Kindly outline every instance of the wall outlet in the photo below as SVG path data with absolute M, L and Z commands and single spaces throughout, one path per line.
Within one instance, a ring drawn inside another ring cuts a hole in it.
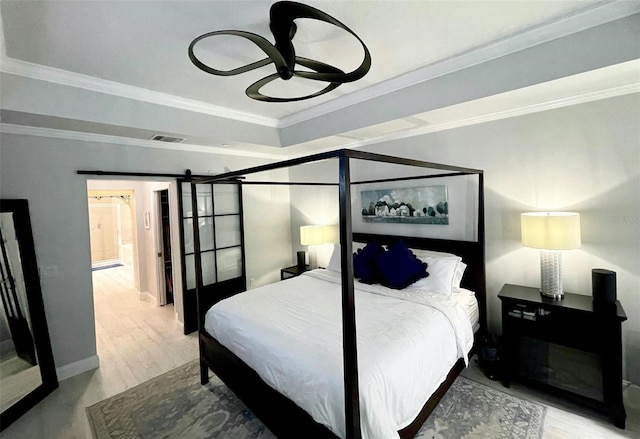
M 41 278 L 54 278 L 58 276 L 58 270 L 57 266 L 40 266 L 39 269 Z
M 249 282 L 249 286 L 252 287 L 256 286 L 255 285 L 255 278 L 250 278 Z

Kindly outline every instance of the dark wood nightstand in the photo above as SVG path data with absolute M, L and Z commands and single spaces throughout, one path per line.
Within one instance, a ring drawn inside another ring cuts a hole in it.
M 310 266 L 305 264 L 305 268 L 301 268 L 296 265 L 295 265 L 293 266 L 292 266 L 281 269 L 281 280 L 285 280 L 284 279 L 298 276 L 303 273 L 310 270 Z
M 625 428 L 626 415 L 622 397 L 622 355 L 621 324 L 627 318 L 620 302 L 595 307 L 591 296 L 565 293 L 563 300 L 556 300 L 542 297 L 538 289 L 506 284 L 498 295 L 502 302 L 502 319 L 504 374 L 503 384 L 508 387 L 513 378 L 588 406 L 607 415 L 618 428 Z

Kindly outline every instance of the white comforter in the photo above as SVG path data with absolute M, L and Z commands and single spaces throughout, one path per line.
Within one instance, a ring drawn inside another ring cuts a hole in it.
M 252 290 L 219 302 L 206 315 L 205 330 L 255 370 L 265 382 L 293 401 L 340 437 L 345 437 L 340 273 L 324 270 L 315 270 L 298 277 Z M 427 292 L 408 292 L 393 290 L 377 285 L 355 283 L 359 384 L 362 433 L 365 439 L 398 438 L 397 431 L 412 423 L 425 402 L 443 381 L 457 359 L 466 355 L 473 343 L 471 324 L 464 310 L 453 300 Z

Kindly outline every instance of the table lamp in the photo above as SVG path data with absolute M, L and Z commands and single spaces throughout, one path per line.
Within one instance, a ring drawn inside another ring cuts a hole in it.
M 313 246 L 322 244 L 326 242 L 324 233 L 325 227 L 323 226 L 300 226 L 300 240 L 301 244 L 309 246 L 309 264 L 310 268 L 317 268 L 317 257 L 315 249 Z M 298 260 L 298 265 L 300 262 Z
M 527 247 L 540 249 L 541 273 L 541 286 L 540 291 L 542 296 L 560 300 L 564 295 L 562 285 L 562 250 L 576 249 L 581 247 L 580 230 L 580 219 L 578 213 L 568 212 L 531 212 L 521 214 L 522 244 Z

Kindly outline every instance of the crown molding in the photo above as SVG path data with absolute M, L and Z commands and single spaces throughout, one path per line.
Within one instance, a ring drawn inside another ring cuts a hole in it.
M 0 71 L 6 73 L 37 80 L 45 81 L 53 83 L 140 101 L 209 115 L 224 118 L 275 128 L 278 123 L 277 119 L 257 115 L 178 96 L 146 89 L 51 67 L 15 59 L 2 54 L 0 58 Z
M 360 103 L 397 91 L 407 87 L 486 62 L 560 38 L 640 12 L 640 2 L 619 0 L 601 2 L 599 5 L 523 31 L 492 43 L 478 47 L 458 55 L 371 86 L 278 120 L 277 128 L 285 128 Z
M 179 143 L 165 143 L 156 141 L 83 132 L 37 127 L 3 123 L 0 123 L 0 133 L 19 135 L 23 135 L 89 142 L 94 142 L 130 146 L 143 147 L 181 151 L 199 152 L 204 153 L 257 158 L 276 160 L 280 160 L 284 158 L 283 154 L 271 154 L 211 146 L 198 145 Z
M 519 107 L 472 117 L 407 130 L 399 131 L 367 139 L 350 142 L 342 145 L 316 150 L 315 153 L 327 152 L 339 149 L 355 149 L 380 143 L 415 137 L 422 135 L 489 122 L 536 113 L 595 101 L 620 96 L 636 93 L 640 93 L 640 81 L 637 82 L 567 97 Z M 289 159 L 305 156 L 307 153 L 289 155 Z
M 486 114 L 428 126 L 391 133 L 364 140 L 355 141 L 327 148 L 315 150 L 315 152 L 324 152 L 342 148 L 355 149 L 374 144 L 393 141 L 451 129 L 458 128 L 551 110 L 634 93 L 640 93 L 640 81 L 632 83 L 562 98 Z M 295 153 L 287 154 L 287 147 L 280 148 L 284 154 L 272 154 L 252 152 L 219 147 L 187 144 L 167 144 L 155 141 L 64 130 L 0 123 L 0 133 L 55 138 L 80 141 L 105 143 L 121 145 L 206 153 L 278 160 L 289 159 L 309 154 L 307 153 Z

